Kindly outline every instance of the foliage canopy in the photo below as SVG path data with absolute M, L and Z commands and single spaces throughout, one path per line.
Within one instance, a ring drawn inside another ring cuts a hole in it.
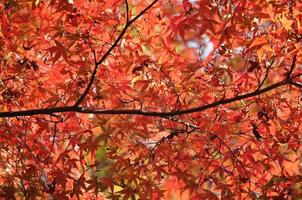
M 293 0 L 152 0 L 3 0 L 0 4 L 0 160 L 0 197 L 8 199 L 71 199 L 173 199 L 263 199 L 277 197 L 281 199 L 302 198 L 301 124 L 302 52 L 302 4 Z

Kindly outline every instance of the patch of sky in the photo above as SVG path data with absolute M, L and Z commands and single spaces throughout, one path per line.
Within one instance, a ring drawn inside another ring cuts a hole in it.
M 200 58 L 203 59 L 205 59 L 214 49 L 214 44 L 210 41 L 209 37 L 205 36 L 203 39 L 204 47 L 201 52 L 200 54 Z
M 198 42 L 191 40 L 187 42 L 187 46 L 190 48 L 198 49 L 200 45 L 199 46 Z
M 214 45 L 213 44 L 210 40 L 208 36 L 203 36 L 201 42 L 197 42 L 196 40 L 191 40 L 187 42 L 187 46 L 190 48 L 191 48 L 195 49 L 199 56 L 201 60 L 205 59 L 214 49 Z
M 235 48 L 235 54 L 242 54 L 243 50 L 243 47 L 239 47 Z

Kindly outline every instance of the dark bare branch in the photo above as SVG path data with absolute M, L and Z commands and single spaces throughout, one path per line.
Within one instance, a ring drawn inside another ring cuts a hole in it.
M 296 55 L 297 57 L 296 53 L 293 58 L 293 60 L 289 70 L 286 75 L 288 80 L 289 79 L 290 79 L 294 69 L 296 62 Z
M 128 109 L 122 110 L 108 109 L 110 110 L 101 110 L 85 108 L 78 106 L 71 106 L 61 107 L 49 108 L 35 109 L 20 111 L 0 112 L 0 117 L 9 117 L 26 116 L 30 116 L 42 114 L 46 114 L 48 115 L 56 113 L 73 112 L 91 114 L 105 115 L 106 114 L 116 115 L 120 114 L 135 115 L 151 116 L 158 117 L 164 117 L 182 115 L 203 111 L 208 109 L 227 104 L 244 99 L 260 95 L 267 92 L 285 85 L 291 83 L 290 80 L 283 80 L 265 88 L 258 90 L 249 93 L 236 96 L 231 98 L 225 99 L 220 100 L 212 103 L 189 109 L 167 112 L 158 112 Z
M 126 10 L 126 21 L 128 24 L 129 20 L 129 9 L 128 0 L 125 0 Z
M 302 88 L 302 84 L 295 82 L 292 81 L 288 83 L 290 83 L 290 84 L 300 88 Z
M 274 62 L 274 59 L 269 66 L 267 66 L 264 78 L 263 79 L 259 85 L 258 88 L 258 90 L 261 88 L 267 79 L 269 74 L 269 72 Z

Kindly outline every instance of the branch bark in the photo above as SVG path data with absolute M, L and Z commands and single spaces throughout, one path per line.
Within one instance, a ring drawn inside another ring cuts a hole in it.
M 88 114 L 92 114 L 105 115 L 105 114 L 116 115 L 124 114 L 129 115 L 141 115 L 146 116 L 163 117 L 176 116 L 194 113 L 204 111 L 208 109 L 227 104 L 237 101 L 257 96 L 272 90 L 278 88 L 287 84 L 292 84 L 291 79 L 286 79 L 276 83 L 268 87 L 245 94 L 239 95 L 231 98 L 225 99 L 220 100 L 212 103 L 189 109 L 175 111 L 167 112 L 157 112 L 138 110 L 117 110 L 113 109 L 105 110 L 100 110 L 85 108 L 76 105 L 74 106 L 59 107 L 51 108 L 34 109 L 21 111 L 0 112 L 0 118 L 6 117 L 29 116 L 44 114 L 50 115 L 56 113 L 72 112 Z

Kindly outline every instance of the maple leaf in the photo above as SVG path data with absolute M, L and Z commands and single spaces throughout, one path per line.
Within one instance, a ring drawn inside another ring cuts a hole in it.
M 46 50 L 50 52 L 52 54 L 54 54 L 53 61 L 53 66 L 57 60 L 58 61 L 62 56 L 63 58 L 67 63 L 68 59 L 68 54 L 66 54 L 70 51 L 64 47 L 65 46 L 58 41 L 56 40 L 53 41 L 55 42 L 56 46 L 51 47 L 47 49 Z

